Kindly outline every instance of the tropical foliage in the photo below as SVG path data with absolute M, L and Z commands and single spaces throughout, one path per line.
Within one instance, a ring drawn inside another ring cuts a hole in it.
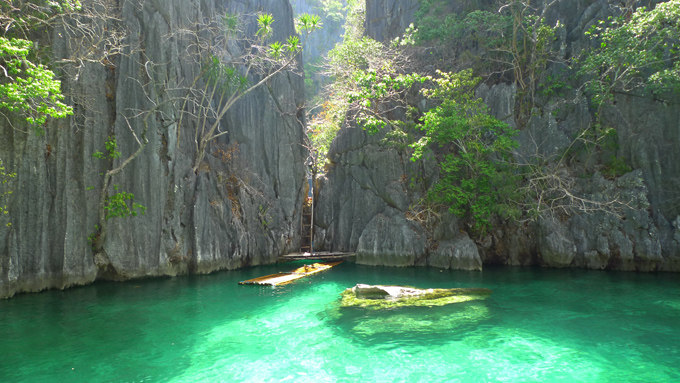
M 298 65 L 298 54 L 303 50 L 303 42 L 297 34 L 289 35 L 284 41 L 271 41 L 275 23 L 274 17 L 267 13 L 258 13 L 255 18 L 257 29 L 253 36 L 244 32 L 242 15 L 227 14 L 223 17 L 206 25 L 200 23 L 190 30 L 184 30 L 177 32 L 181 37 L 197 41 L 193 58 L 197 60 L 201 68 L 179 103 L 179 107 L 181 111 L 178 123 L 178 135 L 187 124 L 198 126 L 194 131 L 197 155 L 194 161 L 193 171 L 197 172 L 204 159 L 210 143 L 229 132 L 222 124 L 222 119 L 237 102 L 250 93 L 266 84 L 278 74 L 288 70 L 296 70 Z M 301 14 L 295 22 L 297 30 L 305 36 L 322 27 L 320 19 L 317 15 Z M 205 36 L 194 31 L 204 29 L 211 31 L 212 35 Z M 239 46 L 240 54 L 229 51 L 231 45 Z
M 481 233 L 487 229 L 493 215 L 506 216 L 516 210 L 511 207 L 510 199 L 515 195 L 517 177 L 509 162 L 511 152 L 516 146 L 516 130 L 490 116 L 484 102 L 473 94 L 481 79 L 473 76 L 472 70 L 457 72 L 438 72 L 433 76 L 420 73 L 412 67 L 404 48 L 414 42 L 418 31 L 410 26 L 405 37 L 386 45 L 364 36 L 360 25 L 352 25 L 347 22 L 345 39 L 329 53 L 327 67 L 334 80 L 330 87 L 324 111 L 314 123 L 313 137 L 324 137 L 327 141 L 347 121 L 360 126 L 370 134 L 382 134 L 385 138 L 382 142 L 394 144 L 411 154 L 413 162 L 428 157 L 435 158 L 438 167 L 439 179 L 434 185 L 428 185 L 425 203 L 431 206 L 444 206 L 453 213 L 468 220 L 472 229 Z M 418 91 L 429 100 L 427 110 L 410 104 L 411 100 L 418 100 Z M 330 145 L 323 142 L 324 151 Z
M 467 220 L 476 232 L 485 232 L 493 215 L 510 216 L 515 210 L 512 199 L 516 193 L 518 180 L 514 169 L 510 162 L 512 152 L 518 144 L 514 139 L 517 134 L 517 130 L 491 116 L 485 103 L 474 94 L 475 88 L 481 79 L 473 76 L 471 69 L 456 73 L 437 72 L 437 77 L 428 77 L 434 86 L 421 91 L 426 97 L 438 103 L 437 106 L 425 112 L 418 126 L 426 134 L 412 145 L 414 152 L 412 160 L 420 160 L 428 151 L 435 155 L 439 168 L 439 178 L 429 191 L 428 197 L 432 202 L 445 205 L 454 214 Z
M 587 84 L 595 105 L 611 101 L 615 92 L 651 91 L 659 97 L 670 92 L 675 93 L 680 92 L 680 0 L 670 0 L 659 4 L 652 10 L 642 7 L 638 9 L 628 17 L 622 16 L 601 21 L 593 26 L 587 33 L 596 45 L 594 49 L 585 52 L 580 71 L 589 80 Z
M 0 113 L 4 114 L 8 122 L 12 122 L 13 116 L 20 117 L 39 134 L 48 118 L 62 118 L 73 113 L 72 108 L 63 102 L 64 97 L 61 91 L 61 83 L 52 70 L 42 63 L 39 52 L 35 48 L 35 43 L 27 38 L 33 30 L 42 28 L 49 23 L 50 19 L 63 12 L 73 11 L 80 8 L 80 2 L 71 0 L 59 1 L 13 1 L 0 3 L 0 25 L 2 32 L 0 36 Z

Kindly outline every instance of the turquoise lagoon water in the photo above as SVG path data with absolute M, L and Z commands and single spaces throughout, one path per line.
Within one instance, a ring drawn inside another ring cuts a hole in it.
M 119 283 L 100 283 L 92 286 L 20 296 L 0 302 L 0 382 L 436 382 L 680 382 L 680 275 L 619 273 L 572 270 L 494 268 L 478 273 L 419 268 L 376 268 L 345 263 L 333 269 L 282 287 L 238 286 L 240 280 L 293 268 L 300 264 L 268 266 L 204 276 Z M 357 283 L 399 284 L 420 287 L 485 287 L 494 290 L 488 299 L 441 307 L 400 309 L 380 312 L 338 308 L 339 293 Z

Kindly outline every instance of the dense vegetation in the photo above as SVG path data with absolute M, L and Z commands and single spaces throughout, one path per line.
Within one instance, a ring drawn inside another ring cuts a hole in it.
M 586 177 L 595 170 L 615 178 L 631 169 L 611 152 L 617 133 L 596 123 L 576 133 L 566 150 L 548 156 L 537 152 L 533 157 L 516 153 L 518 131 L 528 128 L 533 118 L 555 111 L 586 92 L 597 116 L 603 103 L 611 103 L 617 92 L 646 91 L 661 99 L 676 96 L 680 90 L 680 23 L 680 0 L 663 1 L 654 10 L 621 8 L 620 16 L 604 20 L 592 27 L 586 37 L 592 40 L 592 47 L 567 58 L 558 36 L 563 34 L 564 26 L 559 22 L 549 25 L 546 16 L 554 2 L 537 7 L 528 2 L 517 0 L 506 1 L 498 5 L 484 1 L 481 8 L 439 0 L 422 0 L 415 22 L 393 42 L 381 43 L 364 36 L 363 29 L 364 2 L 350 2 L 344 40 L 330 52 L 327 67 L 334 80 L 327 89 L 323 113 L 314 121 L 312 137 L 319 154 L 320 169 L 329 163 L 323 158 L 336 132 L 345 125 L 357 124 L 371 134 L 382 134 L 386 145 L 399 143 L 415 162 L 427 157 L 436 159 L 438 170 L 437 182 L 426 185 L 425 198 L 419 202 L 429 210 L 446 209 L 465 220 L 472 232 L 483 233 L 495 217 L 518 217 L 522 209 L 524 219 L 531 219 L 542 214 L 569 214 L 578 211 L 614 212 L 625 205 L 625 201 L 587 199 L 574 188 L 574 177 Z M 501 82 L 514 84 L 517 90 L 513 128 L 490 116 L 482 101 L 475 96 L 475 89 L 482 81 L 490 84 Z M 566 163 L 579 160 L 585 152 L 594 153 L 600 161 L 578 170 L 564 171 Z M 430 74 L 421 70 L 433 62 L 440 71 Z
M 447 207 L 453 213 L 471 223 L 474 232 L 484 232 L 490 224 L 490 220 L 493 215 L 506 216 L 511 215 L 515 209 L 511 202 L 516 190 L 517 177 L 509 163 L 512 151 L 518 145 L 514 139 L 517 133 L 515 129 L 491 116 L 482 100 L 474 95 L 475 87 L 481 79 L 473 77 L 471 70 L 465 70 L 455 73 L 439 72 L 437 77 L 428 79 L 434 83 L 432 89 L 424 89 L 423 93 L 428 99 L 436 101 L 438 105 L 425 112 L 418 126 L 425 135 L 413 144 L 414 151 L 412 160 L 420 160 L 428 149 L 434 152 L 439 166 L 439 180 L 429 189 L 428 196 L 429 200 Z
M 137 117 L 141 131 L 130 130 L 139 146 L 128 158 L 120 158 L 114 135 L 104 145 L 107 149 L 94 157 L 108 162 L 101 186 L 99 232 L 109 218 L 134 215 L 144 210 L 129 194 L 110 182 L 112 177 L 120 172 L 146 147 L 146 119 L 161 117 L 162 105 L 171 104 L 178 112 L 178 135 L 186 125 L 195 127 L 196 156 L 192 169 L 199 172 L 210 143 L 228 132 L 220 121 L 236 102 L 283 71 L 297 70 L 297 55 L 310 38 L 308 33 L 325 25 L 338 30 L 344 21 L 344 38 L 328 55 L 324 69 L 331 79 L 310 124 L 309 138 L 316 171 L 322 172 L 330 165 L 327 154 L 338 129 L 351 124 L 384 138 L 385 145 L 395 145 L 415 161 L 433 158 L 437 167 L 437 181 L 420 185 L 426 188 L 419 203 L 432 209 L 447 210 L 464 219 L 473 231 L 484 232 L 496 217 L 516 216 L 524 209 L 527 219 L 547 211 L 569 211 L 612 207 L 579 197 L 563 171 L 565 164 L 579 158 L 584 150 L 605 152 L 617 132 L 596 123 L 575 134 L 567 150 L 550 155 L 518 156 L 515 137 L 538 116 L 556 112 L 555 105 L 586 94 L 596 116 L 622 92 L 668 101 L 680 94 L 680 0 L 661 1 L 654 9 L 622 7 L 619 14 L 595 24 L 587 34 L 591 47 L 565 56 L 559 38 L 565 26 L 546 20 L 554 1 L 537 6 L 523 0 L 482 1 L 473 8 L 467 1 L 456 4 L 442 0 L 422 0 L 413 25 L 392 42 L 379 42 L 364 36 L 365 1 L 314 0 L 313 7 L 322 17 L 304 14 L 296 22 L 298 33 L 281 42 L 270 39 L 274 17 L 263 12 L 248 22 L 238 15 L 222 14 L 173 36 L 196 40 L 194 58 L 201 69 L 188 84 L 143 84 L 139 88 L 155 107 L 123 117 L 126 122 Z M 123 50 L 114 15 L 107 15 L 106 2 L 96 2 L 106 13 L 74 0 L 17 0 L 0 3 L 0 112 L 7 125 L 20 132 L 27 126 L 40 135 L 49 120 L 72 115 L 75 101 L 62 95 L 60 76 L 75 74 L 88 62 L 110 67 Z M 475 91 L 481 83 L 493 84 L 501 82 L 515 85 L 517 92 L 511 124 L 494 119 Z M 41 37 L 58 25 L 77 25 L 67 30 L 73 56 L 54 60 Z M 622 159 L 607 153 L 578 177 L 597 171 L 614 178 L 631 169 Z M 219 39 L 234 41 L 245 53 L 226 62 Z M 14 174 L 0 158 L 0 181 L 10 184 Z M 310 75 L 307 90 L 316 93 L 322 82 Z M 252 36 L 245 35 L 243 25 L 256 22 L 258 31 Z M 190 30 L 203 30 L 207 33 L 186 35 Z M 4 186 L 0 198 L 11 192 Z M 93 36 L 108 36 L 104 39 L 87 40 Z M 6 213 L 4 202 L 0 212 Z
M 680 1 L 672 0 L 657 5 L 654 9 L 640 8 L 627 17 L 624 15 L 603 20 L 591 27 L 587 34 L 600 44 L 593 51 L 585 55 L 580 66 L 580 73 L 586 77 L 588 89 L 591 93 L 593 102 L 598 106 L 604 102 L 612 102 L 615 92 L 628 92 L 645 91 L 653 93 L 655 97 L 662 98 L 674 93 L 680 93 Z

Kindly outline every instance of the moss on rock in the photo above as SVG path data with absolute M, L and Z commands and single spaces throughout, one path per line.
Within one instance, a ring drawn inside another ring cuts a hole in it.
M 423 307 L 442 306 L 452 304 L 484 299 L 488 297 L 491 293 L 491 289 L 479 288 L 428 289 L 417 289 L 399 286 L 374 286 L 358 285 L 354 287 L 346 289 L 341 295 L 340 307 L 358 307 L 376 310 L 397 308 L 402 307 Z M 384 295 L 376 294 L 365 295 L 357 288 L 364 289 L 370 288 L 373 291 L 382 289 L 386 291 Z M 386 292 L 395 289 L 405 293 L 403 294 L 391 295 Z

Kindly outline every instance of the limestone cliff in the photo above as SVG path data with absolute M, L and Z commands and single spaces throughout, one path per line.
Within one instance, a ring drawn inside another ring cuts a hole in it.
M 126 50 L 112 65 L 87 64 L 76 78 L 64 78 L 65 94 L 76 95 L 74 117 L 54 122 L 42 136 L 20 132 L 0 122 L 0 157 L 17 176 L 11 185 L 10 213 L 0 230 L 0 298 L 17 293 L 89 283 L 100 278 L 120 280 L 141 277 L 208 272 L 270 262 L 299 245 L 299 202 L 303 196 L 305 152 L 303 148 L 303 81 L 299 73 L 284 72 L 238 102 L 220 122 L 227 133 L 212 143 L 197 172 L 191 171 L 196 155 L 195 134 L 190 125 L 178 130 L 179 111 L 171 107 L 169 85 L 190 83 L 200 69 L 189 54 L 188 40 L 173 37 L 173 32 L 221 12 L 244 15 L 265 11 L 274 16 L 274 39 L 284 40 L 294 32 L 292 9 L 287 0 L 167 0 L 120 1 L 120 19 L 127 33 Z M 96 263 L 87 236 L 96 232 L 98 201 L 103 171 L 119 164 L 121 159 L 110 163 L 92 158 L 94 152 L 102 149 L 107 137 L 115 135 L 123 159 L 138 147 L 130 128 L 138 134 L 143 131 L 142 120 L 133 118 L 135 111 L 154 110 L 160 111 L 148 119 L 147 144 L 142 153 L 111 182 L 134 195 L 135 201 L 147 207 L 144 216 L 108 219 L 106 236 Z M 68 55 L 69 45 L 60 40 L 57 32 L 52 46 L 56 57 Z M 153 98 L 140 90 L 140 84 L 158 84 Z
M 560 219 L 545 217 L 532 223 L 498 222 L 487 236 L 472 241 L 451 216 L 434 228 L 425 228 L 409 219 L 409 209 L 422 195 L 408 187 L 408 181 L 416 173 L 431 183 L 434 171 L 425 171 L 435 164 L 423 164 L 419 174 L 403 153 L 379 145 L 380 137 L 369 136 L 359 128 L 342 129 L 331 149 L 332 168 L 321 182 L 320 200 L 317 206 L 317 244 L 335 250 L 358 251 L 358 262 L 394 266 L 425 265 L 448 268 L 481 269 L 483 263 L 630 270 L 680 270 L 680 212 L 678 208 L 680 169 L 680 153 L 674 149 L 680 147 L 680 110 L 677 103 L 622 95 L 602 114 L 603 123 L 615 128 L 618 134 L 613 155 L 624 160 L 633 170 L 614 179 L 608 179 L 596 172 L 587 179 L 574 179 L 575 188 L 585 197 L 596 201 L 615 196 L 628 203 L 619 217 L 597 212 L 571 215 Z M 565 149 L 577 132 L 595 122 L 586 99 L 574 93 L 571 103 L 565 106 L 552 99 L 544 99 L 548 113 L 534 113 L 520 133 L 518 155 L 540 152 L 547 158 Z M 564 27 L 558 38 L 564 57 L 571 57 L 588 45 L 584 33 L 592 24 L 611 15 L 614 2 L 598 1 L 559 1 L 547 15 L 547 23 L 554 26 L 558 19 Z M 367 0 L 366 34 L 386 42 L 399 35 L 413 20 L 419 1 Z M 517 90 L 513 84 L 499 81 L 479 87 L 478 91 L 498 118 L 514 124 Z M 574 163 L 560 170 L 568 174 L 587 163 Z M 459 6 L 471 6 L 471 2 L 451 4 L 453 13 Z M 478 1 L 478 7 L 489 2 Z

